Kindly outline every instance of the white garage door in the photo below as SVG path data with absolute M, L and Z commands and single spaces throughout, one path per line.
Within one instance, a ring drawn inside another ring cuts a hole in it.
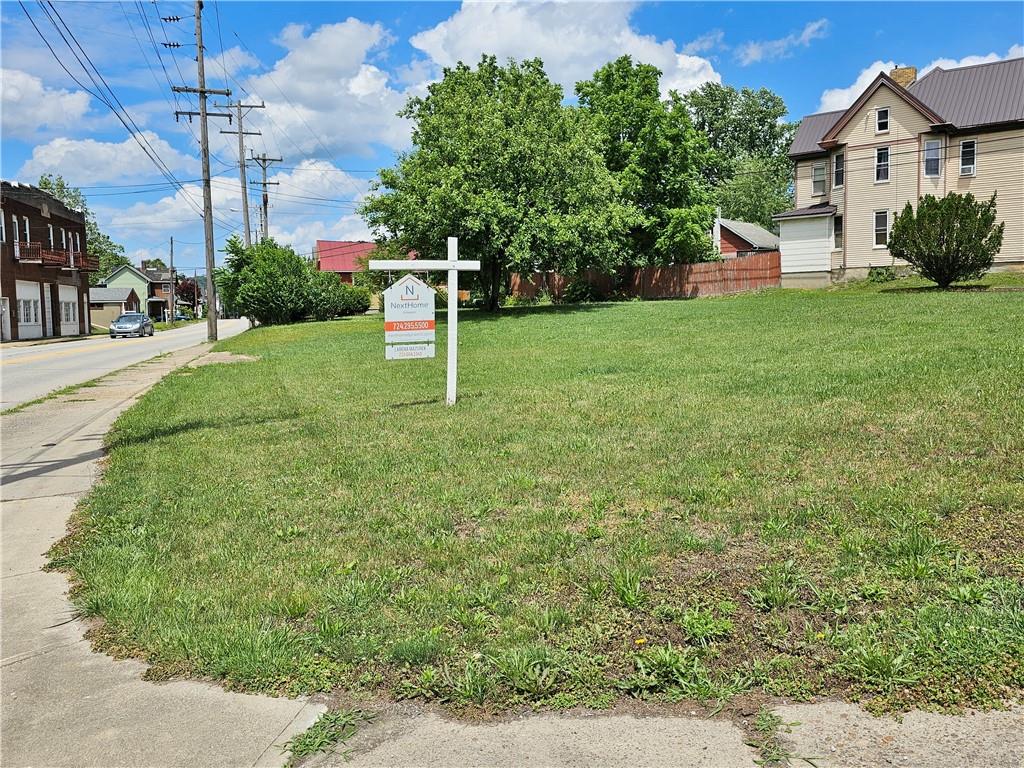
M 78 291 L 75 286 L 59 285 L 59 310 L 58 317 L 60 321 L 61 336 L 74 336 L 80 334 L 78 307 Z
M 830 217 L 820 216 L 780 221 L 780 239 L 781 269 L 782 273 L 818 272 L 828 272 L 830 268 Z
M 42 309 L 40 303 L 40 287 L 38 283 L 27 281 L 16 281 L 16 316 L 18 323 L 18 331 L 19 339 L 42 338 Z

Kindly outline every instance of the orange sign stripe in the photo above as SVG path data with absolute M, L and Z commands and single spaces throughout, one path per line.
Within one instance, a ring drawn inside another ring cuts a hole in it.
M 412 331 L 435 330 L 435 320 L 416 320 L 412 321 L 385 321 L 385 331 L 391 332 L 398 331 Z

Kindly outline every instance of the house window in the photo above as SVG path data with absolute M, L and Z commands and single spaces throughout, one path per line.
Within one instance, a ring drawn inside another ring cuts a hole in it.
M 976 140 L 968 140 L 960 142 L 960 176 L 971 176 L 975 175 L 976 169 Z
M 834 163 L 833 186 L 836 188 L 840 188 L 844 186 L 845 176 L 845 155 L 841 153 L 834 156 Z
M 924 145 L 924 175 L 927 177 L 938 177 L 940 174 L 940 150 L 941 144 L 939 140 L 927 140 Z
M 840 250 L 843 248 L 843 216 L 834 216 L 834 250 Z
M 20 239 L 19 221 L 16 215 L 12 215 L 12 228 L 13 242 L 17 243 Z
M 886 248 L 888 239 L 889 229 L 889 219 L 887 210 L 874 211 L 874 248 Z
M 24 242 L 29 243 L 31 242 L 30 233 L 30 229 L 29 220 L 27 216 L 23 216 L 24 230 Z
M 48 238 L 49 248 L 52 250 L 54 247 L 54 233 L 52 224 L 48 224 Z
M 878 108 L 876 111 L 876 133 L 885 133 L 889 131 L 889 123 L 890 121 L 889 108 Z
M 67 234 L 65 228 L 60 228 L 61 236 L 61 242 L 62 250 L 67 250 Z
M 875 183 L 888 182 L 889 178 L 889 161 L 890 151 L 888 147 L 881 147 L 876 148 L 875 179 Z
M 77 320 L 77 302 L 61 302 L 61 315 L 62 323 L 69 324 L 74 324 Z
M 74 233 L 75 253 L 81 253 L 80 238 L 80 234 L 77 232 Z
M 826 169 L 824 163 L 818 163 L 813 166 L 812 173 L 812 194 L 815 196 L 820 196 L 825 194 Z
M 4 215 L 2 209 L 0 209 L 0 242 L 6 242 L 6 231 L 5 220 Z
M 18 299 L 18 314 L 19 322 L 25 324 L 39 324 L 39 300 L 34 300 Z

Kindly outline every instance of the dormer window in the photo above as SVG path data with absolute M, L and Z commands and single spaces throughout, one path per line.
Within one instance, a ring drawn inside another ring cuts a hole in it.
M 876 109 L 876 133 L 886 133 L 889 131 L 890 115 L 890 111 L 888 107 Z
M 818 163 L 813 166 L 812 173 L 812 194 L 815 196 L 821 196 L 825 194 L 826 174 L 826 168 L 824 163 Z

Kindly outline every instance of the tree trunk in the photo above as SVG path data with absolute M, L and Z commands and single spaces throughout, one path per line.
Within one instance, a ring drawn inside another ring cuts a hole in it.
M 493 312 L 499 311 L 500 303 L 501 278 L 503 258 L 494 258 L 491 267 L 490 282 L 487 299 L 487 310 Z

